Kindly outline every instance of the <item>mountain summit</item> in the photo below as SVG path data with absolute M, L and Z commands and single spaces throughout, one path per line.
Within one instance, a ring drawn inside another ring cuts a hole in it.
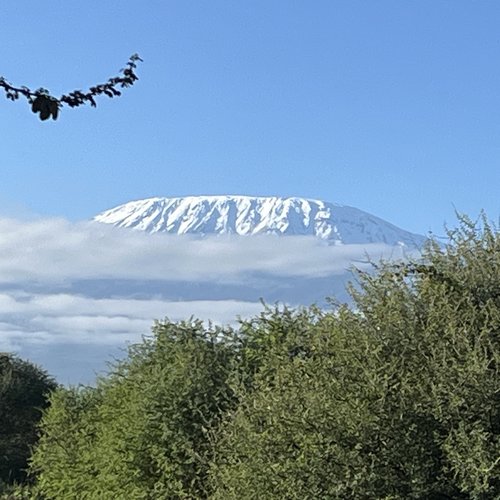
M 253 235 L 260 234 L 295 235 L 312 235 L 335 244 L 352 244 L 383 243 L 418 249 L 425 242 L 425 237 L 405 231 L 377 217 L 355 208 L 317 200 L 294 197 L 227 196 L 192 196 L 172 198 L 152 198 L 130 202 L 103 212 L 95 217 L 94 221 L 111 224 L 120 227 L 133 228 L 151 233 L 192 234 L 198 235 L 221 234 Z

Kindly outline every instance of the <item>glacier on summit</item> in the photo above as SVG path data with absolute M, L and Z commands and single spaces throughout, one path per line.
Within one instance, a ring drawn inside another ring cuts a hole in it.
M 381 243 L 406 247 L 410 249 L 420 249 L 427 238 L 399 228 L 382 219 L 356 208 L 317 200 L 294 197 L 256 197 L 237 195 L 223 195 L 221 196 L 191 196 L 170 198 L 158 197 L 129 202 L 101 213 L 94 217 L 94 221 L 110 224 L 120 227 L 137 229 L 151 233 L 189 234 L 200 235 L 223 234 L 250 235 L 265 234 L 314 236 L 333 244 L 358 244 Z

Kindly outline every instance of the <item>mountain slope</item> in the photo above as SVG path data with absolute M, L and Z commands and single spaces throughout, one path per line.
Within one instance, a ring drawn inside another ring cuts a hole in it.
M 176 198 L 153 198 L 129 202 L 104 212 L 94 217 L 94 221 L 141 230 L 152 233 L 164 232 L 174 234 L 195 234 L 199 235 L 224 234 L 253 235 L 257 234 L 308 235 L 315 236 L 336 244 L 354 244 L 383 243 L 418 248 L 425 242 L 424 237 L 403 230 L 379 218 L 355 208 L 312 199 L 296 198 L 233 196 L 189 196 Z

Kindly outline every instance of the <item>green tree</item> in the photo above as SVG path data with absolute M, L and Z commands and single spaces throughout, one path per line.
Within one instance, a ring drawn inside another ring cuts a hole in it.
M 90 498 L 108 499 L 125 498 L 207 498 L 207 479 L 212 452 L 209 436 L 217 427 L 222 415 L 233 403 L 234 399 L 228 381 L 234 358 L 230 330 L 207 329 L 198 321 L 174 324 L 167 321 L 155 324 L 153 337 L 130 349 L 128 358 L 115 366 L 109 377 L 100 380 L 96 389 L 74 390 L 61 390 L 55 393 L 42 424 L 43 435 L 32 462 L 32 470 L 37 476 L 39 489 L 46 498 L 65 499 Z
M 32 461 L 30 472 L 36 480 L 36 492 L 43 491 L 49 493 L 43 498 L 78 498 L 78 492 L 83 492 L 87 489 L 98 474 L 95 463 L 95 455 L 94 450 L 98 421 L 98 406 L 101 401 L 101 392 L 96 388 L 79 386 L 69 388 L 61 387 L 52 393 L 50 400 L 50 407 L 43 418 L 42 435 Z M 44 457 L 43 467 L 39 467 L 40 455 Z M 40 469 L 44 474 L 38 474 Z
M 42 415 L 42 410 L 48 406 L 48 394 L 56 388 L 56 382 L 44 371 L 30 362 L 24 361 L 11 354 L 5 353 L 0 353 L 0 493 L 3 485 L 25 482 L 26 478 L 26 471 L 31 450 L 38 438 L 37 426 Z
M 247 328 L 247 335 L 262 338 L 261 329 L 268 330 L 270 338 L 279 336 L 281 342 L 272 342 L 256 371 L 252 384 L 240 384 L 238 409 L 228 417 L 218 436 L 212 478 L 216 498 L 292 498 L 461 499 L 491 499 L 500 497 L 500 382 L 498 370 L 500 319 L 500 235 L 485 222 L 481 230 L 464 218 L 459 229 L 450 233 L 450 242 L 446 249 L 431 243 L 420 261 L 401 264 L 382 263 L 375 274 L 360 274 L 361 291 L 354 291 L 355 309 L 342 308 L 334 313 L 280 313 L 272 312 L 260 319 L 260 328 Z
M 203 327 L 202 322 L 157 323 L 153 337 L 130 349 L 129 356 L 94 388 L 55 391 L 42 423 L 43 434 L 31 464 L 42 496 L 51 499 L 171 498 L 254 499 L 468 499 L 486 500 L 500 498 L 500 394 L 499 361 L 500 304 L 500 234 L 484 221 L 480 228 L 464 217 L 445 248 L 431 242 L 419 260 L 402 263 L 381 263 L 373 273 L 360 273 L 358 289 L 352 291 L 355 306 L 326 311 L 313 307 L 304 309 L 268 308 L 258 317 L 242 322 L 238 330 Z

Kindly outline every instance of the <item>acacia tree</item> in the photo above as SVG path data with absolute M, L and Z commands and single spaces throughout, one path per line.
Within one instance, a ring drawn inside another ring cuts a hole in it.
M 119 88 L 126 88 L 132 86 L 138 79 L 135 72 L 138 62 L 143 60 L 137 54 L 133 54 L 129 59 L 125 67 L 120 71 L 120 75 L 109 79 L 106 83 L 94 85 L 86 91 L 75 90 L 58 97 L 53 96 L 47 89 L 43 88 L 32 90 L 25 86 L 15 86 L 9 83 L 4 77 L 0 76 L 0 88 L 3 88 L 7 99 L 15 101 L 22 97 L 26 99 L 31 106 L 32 111 L 39 114 L 39 118 L 44 121 L 51 117 L 55 121 L 59 114 L 59 110 L 65 105 L 73 108 L 88 104 L 95 108 L 97 103 L 95 98 L 103 94 L 111 98 L 122 95 Z

